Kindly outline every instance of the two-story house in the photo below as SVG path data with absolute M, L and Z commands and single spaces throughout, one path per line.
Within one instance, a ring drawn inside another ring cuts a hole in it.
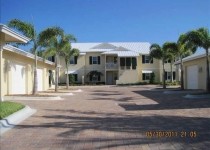
M 66 83 L 66 73 L 74 77 L 76 83 L 84 83 L 99 82 L 104 83 L 108 85 L 119 84 L 123 84 L 143 82 L 148 82 L 152 73 L 154 73 L 156 82 L 162 81 L 162 65 L 160 60 L 154 59 L 150 59 L 149 55 L 150 47 L 150 43 L 144 42 L 112 42 L 108 43 L 72 43 L 72 47 L 80 50 L 80 55 L 77 57 L 72 57 L 69 63 L 68 73 L 66 70 L 64 59 L 60 56 L 60 73 L 59 71 L 60 76 L 59 83 Z M 165 76 L 167 80 L 170 80 L 171 75 L 170 74 L 170 65 L 168 61 L 165 64 L 166 71 Z M 102 73 L 97 76 L 89 76 L 91 71 L 96 71 Z M 175 80 L 175 71 L 176 69 L 173 65 L 174 77 Z

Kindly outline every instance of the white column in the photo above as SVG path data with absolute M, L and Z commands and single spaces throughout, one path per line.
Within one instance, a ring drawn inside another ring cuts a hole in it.
M 2 83 L 4 79 L 3 78 L 3 47 L 5 43 L 3 42 L 5 38 L 3 35 L 3 38 L 1 34 L 0 48 L 0 101 L 3 101 L 3 84 Z

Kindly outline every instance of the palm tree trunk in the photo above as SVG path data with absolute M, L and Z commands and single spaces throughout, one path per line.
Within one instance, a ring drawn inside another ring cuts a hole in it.
M 170 64 L 171 76 L 171 84 L 173 81 L 173 74 L 172 65 L 172 61 Z
M 164 60 L 162 60 L 163 72 L 162 77 L 163 75 L 163 80 L 162 78 L 163 82 L 163 88 L 166 89 L 165 78 L 165 71 L 164 64 Z
M 181 65 L 181 90 L 184 90 L 184 77 L 183 72 L 184 74 L 183 69 L 183 63 L 182 56 L 180 57 Z
M 35 52 L 35 60 L 34 73 L 34 77 L 33 90 L 32 94 L 35 95 L 37 94 L 38 88 L 38 84 L 37 71 L 37 52 Z
M 59 91 L 58 90 L 58 56 L 56 53 L 55 58 L 55 92 Z
M 207 79 L 206 86 L 206 91 L 209 92 L 210 92 L 210 82 L 209 69 L 209 56 L 208 52 L 209 54 L 208 49 L 207 47 L 206 52 L 206 64 L 207 62 L 206 66 L 207 64 L 206 68 L 207 74 L 206 72 L 207 77 L 205 78 Z
M 68 67 L 68 62 L 66 62 L 66 68 L 67 72 L 66 77 L 66 88 L 69 89 L 69 80 Z

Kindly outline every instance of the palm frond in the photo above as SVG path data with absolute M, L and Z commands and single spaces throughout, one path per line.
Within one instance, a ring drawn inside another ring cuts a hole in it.
M 162 59 L 163 55 L 162 48 L 157 44 L 152 44 L 150 47 L 150 57 L 158 59 Z
M 30 23 L 24 22 L 20 20 L 16 19 L 13 19 L 9 21 L 8 26 L 17 30 L 23 34 L 24 35 L 32 39 L 35 39 L 36 33 L 34 29 L 34 26 Z

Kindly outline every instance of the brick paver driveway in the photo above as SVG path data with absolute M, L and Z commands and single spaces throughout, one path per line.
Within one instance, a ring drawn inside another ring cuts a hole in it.
M 184 93 L 165 94 L 160 90 L 151 90 L 150 86 L 130 87 L 111 87 L 106 86 L 102 87 L 82 87 L 83 93 L 77 93 L 73 96 L 64 96 L 65 100 L 61 101 L 20 101 L 33 108 L 37 109 L 37 113 L 6 133 L 1 138 L 1 150 L 31 150 L 35 149 L 42 150 L 49 149 L 55 150 L 90 149 L 135 149 L 139 150 L 156 149 L 209 149 L 210 145 L 210 99 L 187 99 L 183 98 Z

